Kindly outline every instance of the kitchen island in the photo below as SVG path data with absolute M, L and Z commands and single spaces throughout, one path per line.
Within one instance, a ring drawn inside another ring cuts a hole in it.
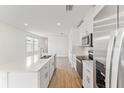
M 1 64 L 0 69 L 0 87 L 3 88 L 47 88 L 52 77 L 54 73 L 56 67 L 55 66 L 56 63 L 55 62 L 56 55 L 54 54 L 52 55 L 48 58 L 43 58 L 38 61 L 39 62 L 34 63 L 29 66 L 26 65 L 26 63 L 21 65 L 16 63 L 17 64 L 7 64 L 2 66 Z

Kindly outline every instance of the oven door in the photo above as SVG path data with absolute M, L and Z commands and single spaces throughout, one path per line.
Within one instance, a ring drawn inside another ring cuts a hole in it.
M 97 61 L 96 62 L 96 86 L 100 88 L 105 88 L 105 65 Z
M 81 61 L 77 59 L 76 61 L 76 65 L 77 71 L 79 75 L 81 80 L 82 80 L 82 62 Z

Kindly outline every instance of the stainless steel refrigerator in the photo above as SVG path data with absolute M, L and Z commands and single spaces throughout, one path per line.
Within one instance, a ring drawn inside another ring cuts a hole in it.
M 108 31 L 102 31 L 100 32 L 95 32 L 94 35 L 94 43 L 93 41 L 94 45 L 94 60 L 96 64 L 96 86 L 98 87 L 105 88 L 108 83 L 106 82 L 110 82 L 109 80 L 110 76 L 107 74 L 110 74 L 110 67 L 111 63 L 110 63 L 112 60 L 113 51 L 114 43 L 114 34 L 112 34 L 116 32 L 111 31 L 110 30 L 108 34 Z
M 113 87 L 114 88 L 119 87 L 124 88 L 124 29 L 119 29 L 119 30 L 116 37 L 115 44 L 114 48 L 112 61 L 111 66 L 112 64 L 111 69 L 111 76 L 110 80 L 111 82 L 109 87 Z
M 124 27 L 123 23 L 124 19 L 123 11 L 119 11 L 122 10 L 124 10 L 124 8 L 122 5 L 121 8 L 123 7 L 123 9 L 118 8 L 121 6 L 111 5 L 113 6 L 105 6 L 95 18 L 94 25 L 93 39 L 94 53 L 94 60 L 96 64 L 96 87 L 105 88 L 120 88 L 118 87 L 124 88 Z
M 101 84 L 104 80 L 104 86 L 100 86 L 101 87 L 103 88 L 104 87 L 115 87 L 113 88 L 120 87 L 124 87 L 124 29 L 120 29 L 118 32 L 114 32 L 108 33 L 108 35 L 105 34 L 105 32 L 101 33 L 102 32 L 98 33 L 94 33 L 95 40 L 94 41 L 94 59 L 96 62 L 96 70 L 97 68 L 96 72 L 97 74 L 96 73 L 96 78 L 98 77 L 102 79 L 97 83 L 101 82 Z M 97 70 L 99 70 L 101 75 L 99 76 L 99 73 L 98 75 Z M 98 36 L 97 38 L 96 35 L 100 36 L 98 40 Z M 104 77 L 101 76 L 102 74 Z M 99 87 L 99 86 L 96 86 L 98 87 Z

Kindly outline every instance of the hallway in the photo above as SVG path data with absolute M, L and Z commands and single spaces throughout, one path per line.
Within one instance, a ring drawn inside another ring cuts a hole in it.
M 67 58 L 57 58 L 56 62 L 57 66 L 56 70 L 53 76 L 49 85 L 49 88 L 80 88 L 81 87 L 80 82 L 80 80 L 77 74 L 74 70 L 75 69 L 70 68 L 72 67 L 70 66 Z

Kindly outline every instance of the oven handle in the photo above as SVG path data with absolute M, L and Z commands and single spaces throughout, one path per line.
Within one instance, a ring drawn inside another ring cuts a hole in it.
M 77 62 L 82 63 L 82 61 L 80 61 L 80 60 L 76 58 L 76 60 Z

